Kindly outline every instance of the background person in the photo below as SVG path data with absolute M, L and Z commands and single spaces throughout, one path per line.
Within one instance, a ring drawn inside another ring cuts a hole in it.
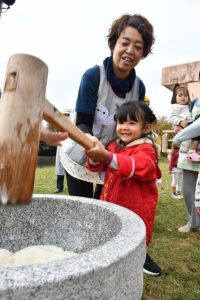
M 187 155 L 190 145 L 190 139 L 197 137 L 200 133 L 200 118 L 199 118 L 187 127 L 179 132 L 174 138 L 173 141 L 174 145 L 179 145 L 181 144 L 179 153 L 178 166 L 180 168 L 183 170 L 183 174 L 182 191 L 186 206 L 188 218 L 188 222 L 177 230 L 182 233 L 187 233 L 193 231 L 200 230 L 200 215 L 197 214 L 195 207 L 199 202 L 195 200 L 195 195 L 200 185 L 198 183 L 198 177 L 200 170 L 200 163 L 188 161 L 187 159 Z M 200 103 L 200 98 L 197 98 L 198 102 Z
M 56 191 L 55 189 L 54 193 L 59 193 L 63 192 L 64 186 L 65 169 L 64 168 L 60 160 L 60 153 L 61 147 L 58 146 L 56 152 L 55 166 L 56 182 Z
M 176 132 L 177 132 L 191 124 L 193 120 L 197 119 L 197 115 L 194 119 L 192 116 L 191 110 L 194 103 L 192 105 L 190 98 L 188 89 L 184 86 L 176 85 L 173 91 L 173 96 L 172 94 L 170 113 L 169 120 L 172 124 Z M 192 140 L 188 153 L 188 160 L 195 161 L 200 161 L 200 155 L 197 151 L 197 147 L 199 142 L 199 138 L 195 139 Z
M 63 192 L 64 186 L 64 179 L 66 172 L 65 174 L 65 170 L 60 160 L 61 147 L 58 146 L 56 152 L 55 166 L 56 182 L 56 191 L 55 189 L 54 193 L 59 193 Z M 70 118 L 71 110 L 66 108 L 61 111 L 66 117 Z
M 145 96 L 144 100 L 145 104 L 147 104 L 149 107 L 150 103 L 150 98 L 146 96 Z
M 183 176 L 182 173 L 182 169 L 181 169 L 177 167 L 178 163 L 179 151 L 179 147 L 173 147 L 172 151 L 169 156 L 169 174 L 171 174 L 172 181 L 171 182 L 171 189 L 172 187 L 171 196 L 175 199 L 181 199 L 183 198 L 182 193 L 182 180 Z

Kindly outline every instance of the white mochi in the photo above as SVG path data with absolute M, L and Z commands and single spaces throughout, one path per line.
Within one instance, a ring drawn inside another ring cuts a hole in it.
M 0 266 L 2 267 L 6 267 L 8 265 L 12 264 L 12 252 L 9 251 L 5 249 L 0 249 Z
M 33 265 L 37 264 L 44 263 L 77 255 L 76 253 L 68 251 L 65 251 L 61 248 L 56 246 L 48 245 L 38 245 L 33 246 L 30 246 L 20 250 L 15 253 L 13 253 L 5 249 L 0 249 L 0 267 L 15 267 L 29 265 Z

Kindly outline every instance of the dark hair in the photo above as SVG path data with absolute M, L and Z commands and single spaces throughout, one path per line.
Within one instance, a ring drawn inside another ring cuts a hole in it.
M 120 35 L 125 29 L 128 26 L 132 27 L 138 30 L 138 31 L 142 36 L 143 41 L 144 43 L 143 58 L 144 58 L 150 53 L 152 53 L 152 46 L 155 41 L 154 34 L 154 30 L 152 24 L 144 17 L 140 15 L 136 14 L 132 15 L 127 14 L 123 15 L 119 18 L 115 20 L 112 24 L 107 37 L 108 39 L 108 45 L 112 53 L 116 43 Z
M 15 3 L 15 0 L 0 0 L 0 18 L 2 13 L 3 12 L 7 11 L 10 7 L 12 5 Z M 6 6 L 6 7 L 3 5 L 4 3 Z
M 186 87 L 182 86 L 181 86 L 178 84 L 177 84 L 174 86 L 173 93 L 171 100 L 171 104 L 173 104 L 177 103 L 176 101 L 176 97 L 178 93 L 178 92 L 182 91 L 183 93 L 187 94 L 188 98 L 188 105 L 191 101 L 188 89 Z
M 15 0 L 4 0 L 0 1 L 2 2 L 9 6 L 14 4 L 15 2 Z
M 146 124 L 150 123 L 151 124 L 156 124 L 157 120 L 157 119 L 150 107 L 148 105 L 141 101 L 128 101 L 126 102 L 120 106 L 115 116 L 115 121 L 122 122 L 128 121 L 127 120 L 127 116 L 129 116 L 131 120 L 135 121 L 136 122 L 141 121 L 143 125 L 143 129 L 144 128 Z

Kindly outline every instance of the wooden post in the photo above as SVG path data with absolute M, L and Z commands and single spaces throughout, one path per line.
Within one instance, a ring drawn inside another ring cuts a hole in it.
M 23 203 L 30 203 L 32 196 L 38 152 L 40 125 L 43 115 L 43 110 L 45 98 L 46 86 L 47 82 L 48 68 L 44 62 L 33 56 L 22 54 L 17 54 L 10 57 L 7 67 L 6 76 L 2 96 L 0 100 L 0 205 Z

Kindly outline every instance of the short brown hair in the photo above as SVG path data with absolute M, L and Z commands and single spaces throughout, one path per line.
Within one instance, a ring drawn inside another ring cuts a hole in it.
M 150 53 L 152 53 L 152 45 L 153 45 L 155 41 L 154 34 L 154 30 L 152 24 L 144 17 L 138 14 L 131 15 L 127 14 L 124 14 L 113 22 L 109 31 L 109 34 L 107 35 L 108 41 L 108 45 L 112 53 L 113 51 L 118 38 L 125 28 L 128 26 L 132 27 L 138 30 L 138 31 L 142 36 L 142 37 L 144 44 L 143 58 L 144 58 Z

